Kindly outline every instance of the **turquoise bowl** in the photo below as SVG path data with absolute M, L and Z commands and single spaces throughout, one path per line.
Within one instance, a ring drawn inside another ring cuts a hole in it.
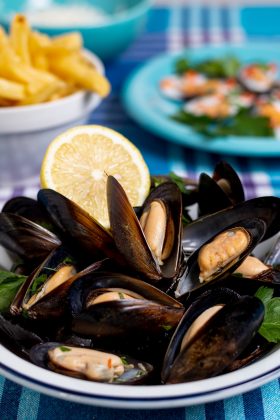
M 15 13 L 30 13 L 34 11 L 50 10 L 52 6 L 76 6 L 95 7 L 106 13 L 106 19 L 103 23 L 84 24 L 56 26 L 47 24 L 41 25 L 32 24 L 32 28 L 46 33 L 52 36 L 67 32 L 78 31 L 82 34 L 84 41 L 84 46 L 95 53 L 103 60 L 110 60 L 116 57 L 130 45 L 144 27 L 148 13 L 153 0 L 86 0 L 82 1 L 58 0 L 33 1 L 29 0 L 10 0 L 8 1 L 0 1 L 0 23 L 7 29 L 9 25 L 11 18 Z

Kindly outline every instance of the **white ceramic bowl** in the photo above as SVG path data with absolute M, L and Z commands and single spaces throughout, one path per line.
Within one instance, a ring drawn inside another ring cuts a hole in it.
M 58 100 L 52 102 L 35 105 L 31 105 L 16 107 L 8 107 L 0 108 L 0 187 L 11 185 L 17 185 L 26 184 L 35 177 L 38 177 L 43 156 L 50 141 L 60 133 L 73 126 L 85 123 L 90 113 L 99 105 L 101 98 L 96 94 L 80 90 L 73 94 Z M 98 57 L 92 53 L 85 51 L 85 54 L 101 73 L 104 73 L 104 66 Z
M 236 371 L 208 379 L 186 383 L 173 385 L 137 386 L 102 384 L 69 377 L 40 368 L 18 357 L 0 344 L 0 374 L 22 385 L 55 397 L 76 402 L 107 407 L 126 408 L 170 408 L 205 403 L 230 397 L 256 388 L 280 376 L 280 345 L 276 346 L 269 354 L 252 364 Z M 272 245 L 275 237 L 259 246 L 256 255 L 260 257 L 265 254 Z M 9 263 L 6 253 L 0 247 L 0 262 L 8 267 Z

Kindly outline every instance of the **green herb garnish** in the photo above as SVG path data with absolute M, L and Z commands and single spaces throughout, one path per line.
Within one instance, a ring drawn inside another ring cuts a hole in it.
M 128 365 L 129 363 L 127 361 L 125 356 L 121 356 L 120 358 L 123 364 L 124 365 Z
M 162 328 L 166 331 L 168 331 L 172 329 L 172 326 L 170 325 L 161 325 Z
M 182 58 L 176 61 L 175 66 L 175 70 L 177 74 L 183 74 L 189 70 L 193 70 L 203 74 L 210 78 L 219 78 L 236 77 L 241 65 L 238 59 L 232 56 L 229 56 L 222 59 L 212 59 L 206 60 L 202 62 L 196 63 L 191 64 L 189 60 L 185 58 Z
M 254 295 L 258 298 L 263 302 L 265 309 L 265 314 L 263 322 L 258 332 L 264 337 L 267 341 L 275 343 L 280 343 L 280 297 L 273 297 L 273 293 L 274 293 L 273 289 L 267 287 L 261 286 Z
M 169 179 L 170 177 L 171 181 L 175 183 L 183 194 L 187 194 L 189 192 L 186 190 L 186 186 L 183 178 L 179 176 L 175 173 L 174 172 L 170 172 L 169 175 Z
M 267 117 L 255 115 L 252 115 L 250 109 L 242 109 L 235 115 L 227 118 L 213 119 L 206 116 L 197 116 L 181 110 L 170 118 L 180 122 L 189 125 L 196 131 L 204 135 L 209 138 L 226 136 L 230 135 L 245 136 L 268 137 L 273 136 L 273 130 Z
M 125 297 L 123 293 L 122 292 L 118 292 L 120 299 L 125 299 Z
M 234 277 L 243 278 L 243 274 L 239 272 L 235 272 L 232 274 Z
M 60 346 L 59 349 L 63 352 L 68 352 L 72 350 L 68 347 L 64 346 Z
M 33 283 L 30 289 L 31 296 L 37 293 L 41 287 L 45 282 L 47 280 L 48 276 L 47 274 L 42 274 L 36 278 Z
M 12 272 L 0 270 L 0 313 L 8 311 L 9 308 L 17 292 L 26 279 L 27 277 L 22 275 L 18 275 Z
M 186 199 L 192 192 L 192 191 L 186 188 L 188 184 L 186 183 L 184 178 L 180 176 L 173 172 L 170 172 L 169 175 L 165 176 L 152 176 L 152 183 L 155 188 L 165 182 L 170 181 L 174 182 L 178 187 L 184 197 L 185 195 Z M 189 215 L 187 208 L 183 208 L 182 219 L 183 225 L 187 225 L 188 224 L 192 221 L 191 217 Z
M 76 263 L 75 259 L 73 257 L 69 256 L 68 256 L 63 260 L 63 264 L 69 265 L 68 264 L 72 265 Z
M 144 375 L 146 372 L 142 370 L 138 370 L 135 376 L 137 378 L 138 378 Z

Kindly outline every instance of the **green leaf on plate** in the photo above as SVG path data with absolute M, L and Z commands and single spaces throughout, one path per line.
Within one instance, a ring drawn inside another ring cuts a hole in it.
M 181 110 L 171 117 L 172 119 L 190 126 L 196 131 L 210 138 L 232 135 L 242 136 L 269 137 L 274 136 L 273 130 L 270 125 L 267 117 L 255 115 L 251 114 L 250 110 L 246 109 L 241 109 L 236 115 L 228 118 L 220 119 L 213 119 L 206 116 L 197 116 Z

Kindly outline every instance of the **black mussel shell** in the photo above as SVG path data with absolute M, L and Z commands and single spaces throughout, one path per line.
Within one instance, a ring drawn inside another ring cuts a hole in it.
M 226 372 L 231 372 L 241 368 L 249 365 L 270 352 L 275 344 L 269 342 L 259 334 L 257 333 L 254 337 L 250 343 L 246 348 L 231 364 L 226 367 Z
M 69 293 L 69 299 L 72 315 L 72 330 L 77 334 L 95 337 L 123 336 L 144 334 L 148 333 L 159 334 L 164 333 L 166 329 L 174 329 L 183 315 L 184 311 L 184 306 L 158 289 L 140 280 L 116 273 L 108 273 L 96 272 L 82 278 L 73 284 Z M 86 304 L 89 296 L 111 291 L 128 294 L 137 299 L 123 299 L 99 303 L 86 307 Z
M 227 304 L 210 319 L 203 328 L 201 328 L 177 356 L 165 380 L 166 383 L 177 383 L 186 382 L 204 379 L 219 375 L 235 360 L 250 343 L 260 326 L 263 320 L 264 314 L 264 307 L 261 301 L 255 297 L 247 296 L 242 296 L 238 300 Z
M 138 219 L 131 205 L 125 192 L 119 182 L 113 177 L 109 175 L 107 183 L 107 199 L 111 230 L 117 247 L 119 251 L 124 257 L 128 265 L 135 271 L 140 273 L 150 280 L 159 280 L 163 278 L 174 278 L 178 273 L 181 254 L 181 226 L 182 204 L 181 192 L 175 183 L 166 183 L 162 184 L 152 191 L 143 205 L 143 210 L 152 201 L 159 198 L 165 205 L 168 212 L 168 216 L 167 231 L 170 226 L 172 221 L 174 228 L 174 243 L 171 253 L 161 267 L 157 262 L 148 244 Z
M 212 177 L 227 195 L 231 199 L 232 204 L 236 204 L 245 200 L 245 195 L 242 183 L 238 175 L 231 165 L 224 161 L 220 161 L 215 167 Z
M 11 320 L 7 318 L 0 314 L 0 344 L 6 347 L 13 352 L 22 357 L 29 360 L 29 351 L 31 347 L 42 342 L 43 341 L 38 335 L 33 332 L 28 330 L 17 323 L 17 321 Z
M 230 229 L 239 227 L 245 230 L 250 235 L 250 241 L 246 249 L 236 258 L 230 263 L 216 272 L 209 281 L 206 281 L 202 283 L 199 281 L 200 267 L 199 269 L 198 258 L 202 246 L 198 249 L 191 255 L 187 261 L 185 270 L 178 283 L 175 293 L 176 297 L 182 296 L 184 294 L 195 290 L 206 285 L 212 284 L 215 281 L 220 280 L 229 274 L 232 273 L 251 252 L 262 239 L 266 231 L 266 225 L 263 220 L 256 218 L 242 220 L 222 230 L 209 240 L 202 245 L 203 246 L 213 241 L 217 235 Z
M 198 189 L 198 194 L 199 214 L 201 215 L 211 214 L 225 208 L 227 208 L 234 204 L 244 201 L 245 198 L 242 184 L 236 172 L 227 162 L 221 161 L 215 167 L 212 177 L 211 177 L 205 173 L 200 174 Z
M 167 350 L 165 356 L 162 368 L 162 381 L 165 382 L 172 368 L 173 363 L 180 350 L 181 343 L 185 334 L 194 321 L 206 310 L 216 305 L 224 305 L 231 302 L 235 302 L 239 299 L 240 295 L 228 288 L 217 288 L 213 290 L 208 290 L 196 299 L 188 308 L 176 329 L 172 337 Z
M 47 229 L 52 232 L 55 232 L 55 228 L 50 217 L 42 205 L 38 201 L 31 198 L 22 196 L 18 196 L 13 198 L 6 202 L 2 210 L 3 213 L 12 213 L 24 217 L 29 220 Z
M 58 247 L 61 243 L 60 239 L 54 234 L 41 226 L 19 215 L 7 213 L 0 213 L 0 243 L 3 247 L 25 260 L 42 260 L 53 250 Z
M 213 214 L 201 217 L 186 226 L 183 231 L 182 243 L 184 251 L 189 254 L 199 248 L 203 243 L 208 241 L 212 237 L 216 235 L 224 227 L 236 223 L 240 220 L 244 219 L 248 219 L 252 217 L 261 219 L 266 223 L 267 227 L 263 240 L 270 238 L 280 231 L 280 198 L 271 196 L 255 198 L 238 204 L 228 209 L 221 210 Z
M 145 383 L 149 380 L 151 375 L 153 371 L 153 366 L 148 363 L 133 359 L 126 355 L 118 355 L 121 359 L 124 366 L 128 366 L 128 370 L 123 373 L 119 378 L 110 384 L 129 385 L 137 385 Z M 55 372 L 61 374 L 91 381 L 92 380 L 85 377 L 82 373 L 65 370 L 56 366 L 50 362 L 48 355 L 48 351 L 52 349 L 57 347 L 61 347 L 65 350 L 69 348 L 69 344 L 50 342 L 46 342 L 48 343 L 39 344 L 32 347 L 29 354 L 32 362 L 36 365 Z M 98 349 L 99 352 L 103 350 Z M 79 345 L 74 347 L 80 347 Z
M 84 210 L 72 201 L 56 191 L 49 189 L 43 189 L 38 192 L 38 200 L 44 207 L 55 224 L 62 233 L 69 248 L 84 259 L 86 255 L 91 259 L 97 260 L 106 257 L 112 258 L 119 263 L 121 262 L 121 257 L 115 246 L 114 241 L 109 232 L 105 229 Z

